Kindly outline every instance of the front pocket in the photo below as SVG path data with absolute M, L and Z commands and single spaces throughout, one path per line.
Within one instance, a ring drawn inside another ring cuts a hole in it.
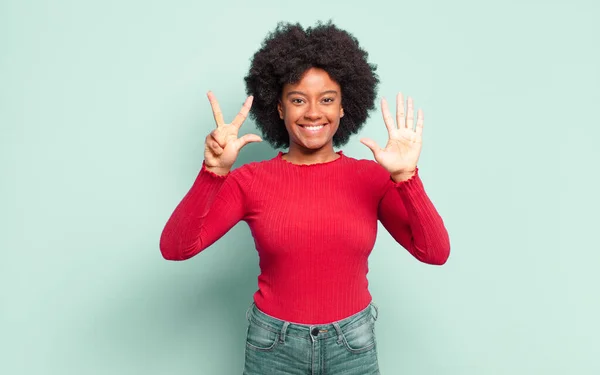
M 259 351 L 270 351 L 274 349 L 278 342 L 279 333 L 268 329 L 252 321 L 248 324 L 246 343 L 248 348 Z
M 343 340 L 346 348 L 353 353 L 359 353 L 367 351 L 373 348 L 376 344 L 375 339 L 374 322 L 371 318 L 364 323 L 347 331 L 342 331 Z

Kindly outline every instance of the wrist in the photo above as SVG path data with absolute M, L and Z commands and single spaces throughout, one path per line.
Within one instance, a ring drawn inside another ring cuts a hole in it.
M 394 182 L 401 182 L 406 181 L 413 177 L 416 172 L 416 168 L 415 170 L 409 171 L 404 171 L 396 173 L 391 174 L 391 177 Z
M 217 175 L 221 176 L 225 176 L 230 173 L 230 169 L 226 168 L 219 167 L 215 167 L 209 166 L 205 164 L 205 169 L 210 172 Z

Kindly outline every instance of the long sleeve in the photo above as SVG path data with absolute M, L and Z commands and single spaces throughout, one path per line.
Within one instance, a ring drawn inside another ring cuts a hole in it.
M 409 180 L 397 183 L 393 182 L 389 176 L 385 193 L 379 204 L 378 216 L 383 225 L 397 242 L 410 252 L 417 259 L 425 263 L 436 265 L 442 265 L 447 261 L 450 251 L 450 245 L 448 233 L 441 217 L 428 197 L 425 191 L 417 169 L 416 173 Z
M 191 258 L 214 243 L 243 218 L 245 213 L 244 196 L 252 181 L 252 166 L 246 165 L 236 169 L 226 176 L 220 176 L 208 171 L 203 163 L 202 167 L 192 186 L 171 215 L 162 232 L 160 240 L 160 249 L 164 258 L 168 260 L 183 260 Z

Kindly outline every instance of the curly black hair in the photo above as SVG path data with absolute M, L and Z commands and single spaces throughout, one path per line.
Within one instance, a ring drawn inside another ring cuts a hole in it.
M 304 29 L 300 24 L 279 23 L 274 31 L 268 34 L 261 47 L 253 56 L 248 74 L 245 78 L 247 95 L 253 95 L 254 99 L 250 114 L 263 134 L 263 138 L 275 148 L 289 147 L 289 136 L 283 122 L 280 118 L 277 108 L 285 83 L 298 83 L 306 70 L 313 67 L 325 70 L 341 87 L 344 116 L 340 120 L 339 127 L 332 140 L 335 147 L 346 144 L 352 134 L 356 134 L 363 126 L 368 117 L 368 112 L 375 107 L 374 102 L 379 79 L 375 72 L 377 67 L 367 61 L 368 53 L 360 47 L 357 39 L 349 33 L 337 27 L 330 21 L 324 24 L 320 22 L 315 26 Z

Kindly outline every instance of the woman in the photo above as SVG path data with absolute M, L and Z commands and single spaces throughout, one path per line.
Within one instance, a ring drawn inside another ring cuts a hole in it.
M 164 259 L 186 260 L 211 245 L 242 219 L 249 224 L 259 256 L 261 271 L 253 303 L 247 311 L 248 325 L 244 374 L 379 374 L 374 328 L 377 312 L 368 289 L 368 257 L 375 243 L 378 219 L 396 241 L 422 262 L 443 265 L 449 256 L 449 238 L 443 222 L 424 190 L 417 168 L 422 142 L 423 112 L 419 109 L 414 129 L 413 99 L 408 97 L 406 110 L 402 93 L 397 96 L 396 124 L 386 102 L 382 99 L 382 112 L 390 139 L 384 149 L 366 137 L 360 141 L 372 150 L 375 161 L 354 159 L 333 148 L 343 145 L 362 127 L 374 105 L 378 80 L 375 66 L 367 62 L 367 54 L 352 35 L 330 23 L 304 29 L 298 24 L 280 24 L 265 40 L 260 50 L 254 55 L 246 80 L 248 97 L 239 113 L 230 124 L 226 124 L 214 94 L 208 93 L 217 127 L 206 137 L 204 161 L 194 184 L 170 217 L 162 233 L 160 246 Z M 289 147 L 287 153 L 279 152 L 273 159 L 247 164 L 231 170 L 241 148 L 249 143 L 263 141 L 258 135 L 248 134 L 238 138 L 239 128 L 250 113 L 265 138 L 274 148 Z

